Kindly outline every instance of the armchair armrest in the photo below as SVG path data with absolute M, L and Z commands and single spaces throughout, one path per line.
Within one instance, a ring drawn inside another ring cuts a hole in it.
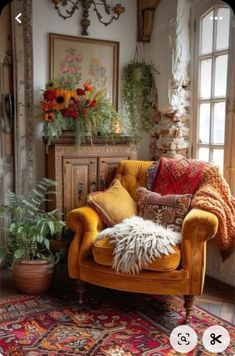
M 72 278 L 79 278 L 79 262 L 83 261 L 85 258 L 91 254 L 92 246 L 97 235 L 99 231 L 100 231 L 104 228 L 104 224 L 99 216 L 94 209 L 88 206 L 84 206 L 73 210 L 69 212 L 66 221 L 67 226 L 72 229 L 75 233 L 69 249 L 68 260 L 69 276 Z
M 213 238 L 217 232 L 218 226 L 218 218 L 212 213 L 199 209 L 194 208 L 189 212 L 184 220 L 182 230 L 182 237 L 183 241 L 186 240 L 191 240 L 196 236 L 196 240 L 201 243 Z
M 195 208 L 190 211 L 187 215 L 183 223 L 182 232 L 182 260 L 181 264 L 183 268 L 188 270 L 190 274 L 190 294 L 194 295 L 202 293 L 204 283 L 204 279 L 206 266 L 206 242 L 211 239 L 216 235 L 218 227 L 218 218 L 213 214 L 209 212 Z

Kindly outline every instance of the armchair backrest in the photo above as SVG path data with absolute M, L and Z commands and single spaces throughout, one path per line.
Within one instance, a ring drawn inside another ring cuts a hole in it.
M 135 193 L 137 188 L 140 187 L 146 187 L 146 172 L 153 162 L 153 161 L 130 160 L 123 160 L 119 162 L 116 173 L 115 178 L 119 179 L 122 184 L 132 197 L 136 201 L 136 197 Z

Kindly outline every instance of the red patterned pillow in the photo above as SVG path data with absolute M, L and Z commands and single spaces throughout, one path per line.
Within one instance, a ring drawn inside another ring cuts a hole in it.
M 171 227 L 175 231 L 181 231 L 183 221 L 188 212 L 190 206 L 191 200 L 192 195 L 188 194 L 183 195 L 179 195 L 171 194 L 162 196 L 159 194 L 148 190 L 145 188 L 141 187 L 136 190 L 137 203 L 139 208 L 139 216 L 144 217 L 142 218 L 153 220 L 153 221 L 162 225 Z

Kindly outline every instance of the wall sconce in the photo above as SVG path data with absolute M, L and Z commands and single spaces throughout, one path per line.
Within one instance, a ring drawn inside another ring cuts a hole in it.
M 78 5 L 81 4 L 83 8 L 83 18 L 81 22 L 83 30 L 81 35 L 88 36 L 87 30 L 90 25 L 89 15 L 89 11 L 92 5 L 94 6 L 94 10 L 98 18 L 99 22 L 107 26 L 113 22 L 113 20 L 118 20 L 119 16 L 125 11 L 125 6 L 124 8 L 121 4 L 117 4 L 117 5 L 111 9 L 111 6 L 107 2 L 107 0 L 50 0 L 55 5 L 55 9 L 57 10 L 59 15 L 64 19 L 70 18 L 77 9 L 79 9 Z M 106 15 L 110 16 L 107 21 L 104 20 L 99 8 L 102 7 Z

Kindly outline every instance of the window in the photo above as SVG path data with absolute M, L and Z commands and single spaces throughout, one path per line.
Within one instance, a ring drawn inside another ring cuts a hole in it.
M 194 87 L 193 96 L 193 111 L 196 121 L 193 128 L 195 133 L 193 139 L 193 156 L 202 160 L 211 162 L 219 166 L 222 172 L 230 183 L 232 178 L 232 148 L 235 153 L 235 138 L 232 125 L 234 114 L 234 102 L 233 89 L 234 65 L 232 58 L 232 36 L 234 36 L 232 32 L 233 13 L 226 3 L 215 1 L 207 1 L 201 8 L 197 8 L 195 18 L 195 51 L 194 55 L 195 61 L 195 65 L 194 69 L 197 74 Z M 229 116 L 229 110 L 231 115 Z

